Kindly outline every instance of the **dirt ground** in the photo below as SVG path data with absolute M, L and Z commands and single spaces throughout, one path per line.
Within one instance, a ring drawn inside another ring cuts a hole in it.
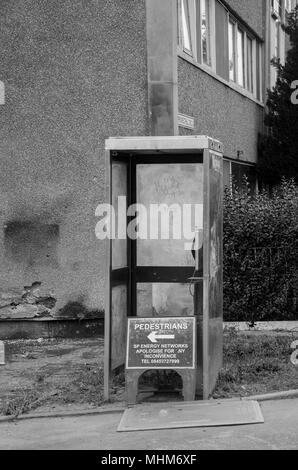
M 104 345 L 103 337 L 92 339 L 30 340 L 6 341 L 7 364 L 0 367 L 0 414 L 16 416 L 28 412 L 42 412 L 68 410 L 77 410 L 101 406 L 105 406 L 103 398 L 103 367 Z M 291 343 L 298 338 L 298 333 L 294 334 L 275 333 L 267 334 L 247 334 L 232 332 L 224 334 L 224 364 L 213 398 L 228 398 L 288 390 L 298 388 L 298 367 L 291 364 Z M 123 376 L 115 380 L 112 387 L 112 401 L 114 406 L 123 406 L 125 399 Z
M 104 343 L 103 338 L 93 338 L 95 339 L 31 340 L 6 341 L 6 354 L 7 364 L 0 367 L 0 414 L 16 415 L 36 409 L 39 411 L 49 409 L 53 410 L 70 406 L 79 408 L 96 407 L 103 404 L 103 365 Z M 113 393 L 116 401 L 121 401 L 121 393 L 115 383 Z

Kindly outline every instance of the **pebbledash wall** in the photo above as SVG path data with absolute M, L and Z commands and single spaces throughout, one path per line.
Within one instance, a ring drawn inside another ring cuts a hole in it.
M 95 238 L 95 207 L 105 199 L 104 138 L 115 135 L 148 135 L 146 27 L 145 0 L 19 0 L 2 0 L 0 6 L 0 80 L 5 83 L 6 101 L 0 111 L 0 318 L 30 318 L 47 315 L 81 317 L 89 314 L 100 315 L 104 301 L 104 245 Z
M 225 185 L 229 184 L 231 174 L 237 177 L 240 168 L 240 178 L 246 170 L 248 177 L 254 172 L 254 165 L 257 163 L 259 135 L 264 132 L 264 101 L 249 95 L 246 90 L 227 80 L 218 75 L 214 64 L 212 68 L 203 66 L 183 51 L 183 45 L 178 51 L 178 100 L 179 112 L 194 118 L 194 130 L 189 130 L 180 128 L 178 133 L 186 135 L 195 134 L 203 134 L 210 135 L 224 143 L 225 171 Z M 265 73 L 266 21 L 268 10 L 268 2 L 256 0 L 245 1 L 239 0 L 228 0 L 220 3 L 245 31 L 249 31 L 263 46 L 263 63 L 262 91 L 264 97 L 266 82 Z M 216 39 L 210 47 L 219 48 Z M 211 35 L 217 33 L 211 29 Z M 214 52 L 214 62 L 216 53 Z
M 104 303 L 104 278 L 105 262 L 104 243 L 95 238 L 95 208 L 105 200 L 104 139 L 113 136 L 207 134 L 223 142 L 229 172 L 232 168 L 231 162 L 252 164 L 256 163 L 258 134 L 263 128 L 263 105 L 197 63 L 178 46 L 180 39 L 179 23 L 181 0 L 44 0 L 1 0 L 0 5 L 0 79 L 5 85 L 6 102 L 0 108 L 0 319 L 35 318 L 47 316 L 81 318 L 101 315 Z M 238 21 L 264 42 L 264 89 L 270 74 L 268 55 L 268 16 L 271 0 L 230 0 L 222 3 Z M 178 126 L 178 113 L 194 117 L 194 129 L 190 130 Z
M 236 162 L 242 161 L 252 163 L 257 163 L 258 135 L 263 129 L 263 107 L 214 78 L 182 58 L 179 58 L 178 69 L 179 112 L 194 117 L 196 128 L 192 131 L 180 129 L 180 134 L 197 134 L 210 135 L 224 144 L 224 155 Z M 243 152 L 239 160 L 237 152 Z

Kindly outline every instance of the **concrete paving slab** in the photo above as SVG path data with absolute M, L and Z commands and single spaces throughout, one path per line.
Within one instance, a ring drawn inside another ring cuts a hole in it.
M 142 405 L 138 405 L 128 409 L 124 413 L 121 419 L 118 429 L 119 432 L 143 431 L 147 430 L 172 429 L 229 426 L 264 423 L 264 420 L 258 402 L 254 401 L 226 400 L 220 401 L 183 403 L 162 403 Z

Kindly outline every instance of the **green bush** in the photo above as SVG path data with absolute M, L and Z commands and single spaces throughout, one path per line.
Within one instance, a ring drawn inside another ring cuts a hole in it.
M 293 180 L 283 180 L 280 186 L 276 187 L 270 194 L 264 190 L 256 195 L 252 195 L 247 181 L 242 189 L 227 190 L 225 194 L 224 217 L 224 315 L 225 321 L 247 321 L 252 323 L 259 321 L 298 320 L 298 310 L 297 306 L 298 288 L 298 187 Z

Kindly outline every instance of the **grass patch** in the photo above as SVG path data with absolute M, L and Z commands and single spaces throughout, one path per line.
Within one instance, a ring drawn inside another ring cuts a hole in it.
M 41 400 L 39 394 L 34 390 L 19 390 L 14 397 L 7 398 L 1 406 L 0 410 L 0 414 L 7 416 L 11 416 L 15 418 L 22 414 L 27 413 L 36 408 L 41 404 Z
M 224 366 L 220 373 L 216 389 L 213 395 L 214 398 L 231 398 L 237 396 L 241 397 L 258 394 L 294 389 L 298 387 L 298 368 L 293 365 L 290 360 L 292 351 L 291 344 L 295 338 L 293 335 L 262 335 L 258 336 L 241 334 L 232 330 L 224 335 Z
M 104 403 L 103 394 L 103 369 L 98 364 L 93 364 L 77 370 L 70 381 L 65 385 L 57 386 L 57 394 L 55 398 L 55 403 L 66 404 L 89 404 L 95 406 L 100 406 Z

